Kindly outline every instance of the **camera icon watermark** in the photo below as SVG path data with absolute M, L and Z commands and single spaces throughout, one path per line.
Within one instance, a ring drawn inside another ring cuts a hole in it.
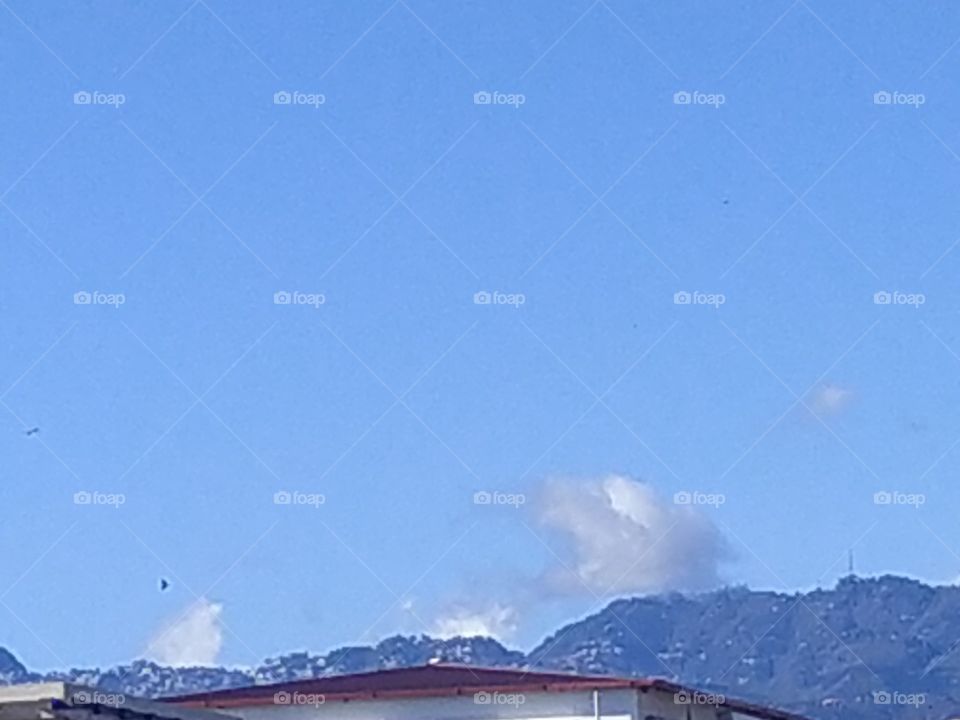
M 476 105 L 499 105 L 510 106 L 516 109 L 526 103 L 526 95 L 519 93 L 505 93 L 498 91 L 487 91 L 484 90 L 473 93 L 473 103 Z
M 317 109 L 326 103 L 326 96 L 321 93 L 307 93 L 297 90 L 290 91 L 286 90 L 281 90 L 273 93 L 273 105 L 280 105 L 309 106 Z
M 920 93 L 907 93 L 896 91 L 879 90 L 873 94 L 873 105 L 894 106 L 910 106 L 917 109 L 926 103 L 926 98 L 924 94 Z
M 108 693 L 97 690 L 79 690 L 70 696 L 71 703 L 75 705 L 98 705 L 112 707 L 120 707 L 126 704 L 126 696 L 122 693 Z
M 126 96 L 121 93 L 106 93 L 99 91 L 90 91 L 82 90 L 73 93 L 73 104 L 78 105 L 110 106 L 116 109 L 126 103 Z
M 83 490 L 73 493 L 73 502 L 75 505 L 88 506 L 105 506 L 117 509 L 126 503 L 126 496 L 121 493 L 107 493 L 99 491 L 92 491 Z
M 721 293 L 708 293 L 697 291 L 676 291 L 673 296 L 673 303 L 676 305 L 701 305 L 710 306 L 717 310 L 722 305 L 726 303 L 726 296 Z
M 673 93 L 673 104 L 680 105 L 708 106 L 717 109 L 726 103 L 726 98 L 724 94 L 720 93 L 706 93 L 696 90 L 692 91 L 680 90 Z
M 875 505 L 892 506 L 910 506 L 918 508 L 924 505 L 926 501 L 926 496 L 922 493 L 907 493 L 899 491 L 879 491 L 873 494 L 873 501 Z
M 907 293 L 896 290 L 892 291 L 881 290 L 874 293 L 873 298 L 874 305 L 910 306 L 918 308 L 926 303 L 926 296 L 922 293 Z
M 280 490 L 274 493 L 273 498 L 274 505 L 293 506 L 304 506 L 318 508 L 326 503 L 326 499 L 325 495 L 318 493 L 310 493 L 299 491 Z
M 907 706 L 917 708 L 926 704 L 926 695 L 923 693 L 904 693 L 896 691 L 882 690 L 878 691 L 872 691 L 874 705 L 884 705 Z
M 308 293 L 297 291 L 278 291 L 274 293 L 273 302 L 276 305 L 299 305 L 310 306 L 317 309 L 326 303 L 326 296 L 322 293 Z
M 507 493 L 499 491 L 490 491 L 482 490 L 473 493 L 473 503 L 477 505 L 487 505 L 506 506 L 518 508 L 526 503 L 526 496 L 521 493 Z
M 508 705 L 516 707 L 523 705 L 526 701 L 525 695 L 521 693 L 509 693 L 499 692 L 479 691 L 474 694 L 474 703 L 481 705 Z
M 473 303 L 476 305 L 506 305 L 518 308 L 526 303 L 526 296 L 522 293 L 506 293 L 499 291 L 492 291 L 481 290 L 473 294 Z
M 275 705 L 292 706 L 309 706 L 318 707 L 325 704 L 325 695 L 318 693 L 310 693 L 279 691 L 273 695 L 273 702 Z
M 720 706 L 726 704 L 726 698 L 723 694 L 717 693 L 709 693 L 693 690 L 688 690 L 684 689 L 679 691 L 674 694 L 674 703 L 678 705 L 693 705 Z
M 718 508 L 726 503 L 726 498 L 724 494 L 718 493 L 706 493 L 696 490 L 692 491 L 679 491 L 673 495 L 674 504 L 681 505 L 712 506 Z
M 106 293 L 99 291 L 79 291 L 74 293 L 72 302 L 76 305 L 102 305 L 111 306 L 117 309 L 126 302 L 126 296 L 122 293 Z

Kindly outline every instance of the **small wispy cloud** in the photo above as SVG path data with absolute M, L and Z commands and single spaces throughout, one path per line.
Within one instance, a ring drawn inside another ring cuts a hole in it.
M 149 644 L 145 653 L 146 657 L 161 664 L 176 667 L 217 665 L 223 643 L 223 630 L 221 622 L 222 605 L 202 599 L 194 603 L 183 613 L 160 630 Z
M 437 619 L 432 634 L 441 638 L 485 636 L 494 638 L 501 641 L 509 640 L 518 628 L 518 613 L 512 606 L 496 602 L 479 608 L 473 608 L 461 605 L 451 608 L 448 612 Z
M 851 404 L 855 397 L 852 391 L 835 384 L 827 383 L 818 386 L 812 391 L 805 402 L 818 417 L 827 417 L 839 415 Z

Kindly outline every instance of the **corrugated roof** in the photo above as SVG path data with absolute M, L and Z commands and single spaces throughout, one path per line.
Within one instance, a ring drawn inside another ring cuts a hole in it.
M 654 688 L 673 693 L 693 690 L 666 680 L 654 678 L 630 678 L 482 667 L 460 664 L 436 663 L 422 666 L 372 671 L 266 685 L 244 687 L 168 698 L 163 701 L 191 707 L 224 708 L 275 704 L 275 696 L 282 693 L 324 696 L 324 702 L 460 695 L 471 695 L 477 692 L 564 692 L 600 689 L 627 689 L 649 690 Z M 770 720 L 806 720 L 800 716 L 768 708 L 728 699 L 726 705 L 733 709 Z

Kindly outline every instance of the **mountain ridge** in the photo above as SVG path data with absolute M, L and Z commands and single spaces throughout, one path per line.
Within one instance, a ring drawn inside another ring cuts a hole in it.
M 564 625 L 528 652 L 510 649 L 490 637 L 439 639 L 424 636 L 391 636 L 372 646 L 345 646 L 320 655 L 299 651 L 267 659 L 256 668 L 193 667 L 169 668 L 145 659 L 105 670 L 76 668 L 46 673 L 31 672 L 8 650 L 0 647 L 0 684 L 61 680 L 147 697 L 157 697 L 379 669 L 419 665 L 435 660 L 498 667 L 532 668 L 607 675 L 664 677 L 714 692 L 778 706 L 823 720 L 861 720 L 942 719 L 960 707 L 960 587 L 930 586 L 912 579 L 888 575 L 873 578 L 845 577 L 833 589 L 791 594 L 731 587 L 696 595 L 668 594 L 615 599 L 596 613 Z

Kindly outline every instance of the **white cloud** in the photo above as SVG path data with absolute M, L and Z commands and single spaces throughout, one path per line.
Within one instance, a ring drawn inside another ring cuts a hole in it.
M 508 639 L 515 633 L 518 623 L 518 614 L 512 606 L 494 603 L 481 609 L 474 609 L 463 606 L 455 607 L 447 614 L 437 620 L 431 634 L 444 639 L 459 637 L 489 636 L 501 641 Z
M 150 643 L 145 654 L 149 658 L 161 664 L 175 667 L 216 665 L 223 643 L 223 630 L 220 618 L 223 606 L 201 598 L 171 623 L 162 628 Z
M 607 593 L 651 593 L 675 590 L 701 590 L 720 585 L 719 565 L 729 554 L 725 539 L 704 511 L 689 505 L 679 505 L 659 497 L 650 486 L 623 476 L 613 475 L 601 479 L 581 480 L 557 480 L 548 482 L 539 504 L 540 519 L 547 526 L 565 536 L 567 543 L 566 557 L 561 554 L 564 567 L 547 577 L 548 583 L 552 588 L 566 592 L 588 591 L 602 596 Z
M 815 414 L 821 417 L 835 416 L 844 411 L 850 404 L 854 398 L 854 392 L 834 384 L 822 384 L 812 391 L 806 403 Z

